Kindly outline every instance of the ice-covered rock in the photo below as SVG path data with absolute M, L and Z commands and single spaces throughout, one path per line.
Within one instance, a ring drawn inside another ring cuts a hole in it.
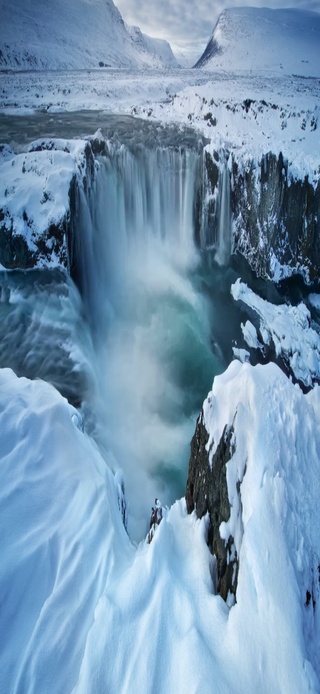
M 280 357 L 295 379 L 308 388 L 320 380 L 320 334 L 311 323 L 310 311 L 304 303 L 294 306 L 286 304 L 274 305 L 258 296 L 244 283 L 239 279 L 231 286 L 231 292 L 234 299 L 243 303 L 251 309 L 260 320 L 258 326 L 261 342 L 258 337 L 256 328 L 248 321 L 242 329 L 245 342 L 249 347 L 261 350 L 272 345 L 276 357 Z
M 94 175 L 94 159 L 90 143 L 83 140 L 37 140 L 30 145 L 29 151 L 15 155 L 4 147 L 0 155 L 0 263 L 4 268 L 13 269 L 17 268 L 24 269 L 47 267 L 63 267 L 72 272 L 77 216 L 77 200 L 80 188 L 86 191 L 92 183 Z

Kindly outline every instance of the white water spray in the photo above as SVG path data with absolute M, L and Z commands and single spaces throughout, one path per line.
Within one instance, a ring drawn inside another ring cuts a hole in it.
M 141 146 L 133 153 L 124 147 L 112 150 L 109 158 L 102 158 L 91 201 L 91 227 L 85 215 L 85 228 L 81 229 L 87 240 L 82 243 L 85 303 L 92 322 L 100 387 L 99 417 L 100 427 L 96 435 L 109 460 L 123 468 L 129 509 L 129 531 L 134 538 L 142 537 L 147 530 L 146 520 L 155 497 L 160 497 L 163 503 L 169 503 L 182 494 L 189 454 L 189 444 L 194 428 L 195 418 L 211 382 L 214 370 L 214 360 L 210 348 L 209 307 L 197 285 L 199 258 L 194 242 L 194 198 L 199 154 L 192 150 L 172 148 L 150 150 Z
M 231 220 L 230 197 L 230 177 L 227 160 L 222 164 L 222 171 L 220 172 L 219 189 L 219 202 L 217 220 L 217 236 L 215 260 L 220 265 L 226 265 L 230 258 L 231 250 Z

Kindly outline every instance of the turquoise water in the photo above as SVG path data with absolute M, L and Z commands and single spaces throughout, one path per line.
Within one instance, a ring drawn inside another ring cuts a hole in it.
M 102 160 L 90 211 L 93 228 L 82 229 L 81 234 L 87 234 L 83 292 L 88 318 L 91 323 L 96 355 L 97 380 L 99 384 L 96 437 L 110 465 L 123 469 L 129 515 L 129 532 L 136 540 L 144 536 L 155 496 L 167 505 L 184 494 L 189 457 L 189 448 L 197 417 L 215 374 L 225 369 L 226 361 L 219 349 L 213 350 L 211 297 L 203 292 L 203 274 L 207 272 L 194 242 L 194 195 L 199 155 L 193 150 L 160 149 L 151 150 L 142 149 L 133 155 L 126 149 L 116 150 L 110 160 Z M 92 268 L 88 270 L 88 260 L 92 257 Z

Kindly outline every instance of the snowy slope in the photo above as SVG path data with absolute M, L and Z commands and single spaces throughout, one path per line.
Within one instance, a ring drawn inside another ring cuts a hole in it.
M 78 69 L 108 66 L 117 67 L 134 67 L 149 66 L 157 67 L 177 64 L 170 47 L 165 41 L 154 40 L 126 27 L 120 13 L 111 0 L 55 0 L 49 3 L 44 0 L 29 0 L 25 3 L 20 0 L 0 0 L 0 67 L 15 69 Z
M 215 70 L 220 69 L 232 71 L 236 70 L 257 71 L 271 70 L 288 74 L 296 73 L 300 75 L 311 76 L 320 76 L 320 13 L 290 9 L 284 10 L 276 10 L 264 8 L 235 8 L 224 10 L 219 17 L 211 38 L 203 54 L 195 66 L 209 70 Z
M 152 38 L 141 32 L 140 28 L 136 26 L 130 26 L 125 23 L 125 27 L 128 33 L 139 49 L 140 47 L 142 51 L 148 51 L 155 59 L 159 57 L 164 66 L 177 67 L 177 62 L 172 52 L 170 44 L 166 41 L 162 39 Z
M 212 680 L 219 694 L 287 692 L 319 692 L 319 593 L 318 566 L 320 558 L 319 495 L 318 464 L 320 452 L 319 388 L 304 396 L 274 364 L 255 367 L 233 362 L 225 374 L 217 378 L 203 408 L 213 454 L 226 425 L 234 427 L 235 452 L 227 467 L 228 486 L 232 509 L 230 520 L 220 528 L 224 536 L 233 533 L 240 562 L 237 602 L 230 610 L 213 589 L 214 562 L 206 544 L 206 520 L 187 515 L 184 500 L 178 501 L 166 514 L 150 545 L 142 543 L 135 551 L 125 533 L 119 511 L 117 482 L 88 437 L 81 431 L 81 415 L 49 385 L 17 378 L 9 369 L 0 370 L 0 467 L 1 473 L 0 506 L 1 519 L 0 550 L 6 561 L 0 563 L 0 586 L 2 607 L 0 615 L 0 690 L 50 694 L 99 694 L 103 692 L 212 692 Z
M 0 594 L 2 606 L 0 620 L 1 663 L 0 670 L 0 692 L 8 692 L 16 688 L 30 693 L 71 692 L 76 682 L 88 631 L 94 619 L 94 611 L 113 566 L 120 568 L 130 555 L 131 547 L 123 526 L 118 507 L 116 482 L 94 445 L 82 432 L 81 415 L 51 386 L 43 382 L 17 378 L 10 369 L 0 370 L 1 476 L 0 514 L 1 518 L 0 544 L 2 556 L 7 558 L 0 566 Z

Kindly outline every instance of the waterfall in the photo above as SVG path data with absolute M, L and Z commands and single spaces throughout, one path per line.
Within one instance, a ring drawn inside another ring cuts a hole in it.
M 199 228 L 197 232 L 198 242 L 202 251 L 221 266 L 227 265 L 231 252 L 231 208 L 230 199 L 231 189 L 229 168 L 227 155 L 223 152 L 216 153 L 211 155 L 207 150 L 204 154 L 198 203 L 197 216 Z
M 218 210 L 216 251 L 215 258 L 216 262 L 220 265 L 226 265 L 229 260 L 231 252 L 231 220 L 230 197 L 230 176 L 228 166 L 228 162 L 224 161 L 222 165 L 222 171 L 220 171 L 219 184 L 219 201 Z
M 101 157 L 92 190 L 87 198 L 81 201 L 82 210 L 77 253 L 82 276 L 79 280 L 95 346 L 99 396 L 95 405 L 98 414 L 95 418 L 98 423 L 94 434 L 111 467 L 123 469 L 129 510 L 129 531 L 132 537 L 140 538 L 147 532 L 146 519 L 156 496 L 164 503 L 170 503 L 183 493 L 189 454 L 189 446 L 196 416 L 216 370 L 212 352 L 209 301 L 201 291 L 200 256 L 194 242 L 194 207 L 200 154 L 192 148 L 162 147 L 150 149 L 140 145 L 134 149 L 111 145 L 107 156 Z

